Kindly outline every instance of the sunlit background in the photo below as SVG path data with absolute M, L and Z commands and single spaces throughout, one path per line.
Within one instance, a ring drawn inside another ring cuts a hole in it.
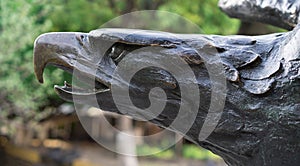
M 46 32 L 59 31 L 72 31 L 87 32 L 96 29 L 108 21 L 120 15 L 139 10 L 162 10 L 176 13 L 188 19 L 198 25 L 205 34 L 213 34 L 228 35 L 246 32 L 240 28 L 242 23 L 238 20 L 230 18 L 223 14 L 217 6 L 217 0 L 198 0 L 192 1 L 178 0 L 72 0 L 0 0 L 0 11 L 0 137 L 0 164 L 6 166 L 23 165 L 52 165 L 56 166 L 65 165 L 75 165 L 79 166 L 88 165 L 122 165 L 122 157 L 96 144 L 86 133 L 81 126 L 75 113 L 72 103 L 66 103 L 57 97 L 53 89 L 53 84 L 60 84 L 65 80 L 71 81 L 71 76 L 62 71 L 50 67 L 44 72 L 45 81 L 43 85 L 39 84 L 34 76 L 32 60 L 34 39 L 39 35 Z M 150 156 L 138 158 L 139 165 L 147 165 L 151 166 L 160 165 L 208 165 L 212 166 L 224 164 L 221 158 L 193 144 L 186 140 L 182 140 L 176 145 L 160 153 Z M 86 113 L 86 117 L 91 119 L 91 126 L 95 127 L 94 134 L 103 136 L 104 139 L 116 139 L 114 135 L 101 126 L 101 121 L 93 109 L 87 107 L 83 107 Z M 149 123 L 132 121 L 134 132 L 141 135 L 159 132 L 161 129 Z M 146 152 L 157 151 L 157 147 L 137 143 L 136 148 L 137 154 Z M 104 114 L 110 123 L 117 126 L 118 122 L 122 117 L 111 114 Z M 261 32 L 257 32 L 257 27 L 255 33 L 265 33 L 274 31 L 274 27 L 259 25 Z M 165 23 L 173 25 L 171 21 L 166 18 Z

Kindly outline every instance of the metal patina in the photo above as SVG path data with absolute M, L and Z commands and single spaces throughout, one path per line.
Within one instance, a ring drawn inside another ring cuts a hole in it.
M 43 70 L 48 65 L 53 65 L 71 73 L 75 70 L 79 71 L 82 81 L 87 83 L 95 77 L 95 89 L 86 89 L 82 87 L 73 87 L 67 83 L 63 86 L 55 86 L 55 90 L 61 98 L 71 101 L 75 96 L 81 103 L 95 105 L 89 101 L 95 96 L 101 109 L 112 112 L 120 113 L 112 99 L 111 86 L 125 80 L 113 81 L 111 77 L 119 62 L 131 52 L 143 47 L 164 48 L 161 55 L 180 56 L 191 68 L 195 74 L 200 92 L 200 105 L 195 122 L 185 137 L 198 145 L 210 150 L 223 158 L 228 165 L 298 165 L 300 161 L 300 69 L 300 25 L 289 32 L 258 36 L 230 36 L 183 34 L 178 34 L 173 38 L 162 32 L 141 30 L 137 33 L 131 33 L 137 30 L 123 29 L 101 29 L 86 33 L 49 33 L 41 35 L 35 42 L 34 57 L 34 70 L 39 81 L 43 82 Z M 150 121 L 162 127 L 168 127 L 177 115 L 181 100 L 178 83 L 171 74 L 161 68 L 147 68 L 135 75 L 132 82 L 127 82 L 130 86 L 131 101 L 141 108 L 147 108 L 149 104 L 148 93 L 154 87 L 161 87 L 167 94 L 166 106 L 160 115 Z M 210 100 L 207 96 L 211 95 L 211 84 L 206 65 L 213 65 L 213 61 L 204 61 L 196 52 L 206 52 L 212 49 L 217 50 L 212 57 L 217 56 L 221 58 L 227 81 L 227 96 L 224 110 L 221 118 L 215 130 L 205 141 L 199 141 L 198 135 L 209 108 Z M 133 66 L 144 59 L 132 58 L 127 62 L 129 66 Z M 96 56 L 103 57 L 97 64 L 96 73 L 90 66 L 95 63 Z M 185 84 L 191 84 L 187 77 Z M 161 54 L 153 54 L 154 59 Z M 193 99 L 189 99 L 190 104 L 193 105 Z M 272 22 L 278 26 L 282 23 Z

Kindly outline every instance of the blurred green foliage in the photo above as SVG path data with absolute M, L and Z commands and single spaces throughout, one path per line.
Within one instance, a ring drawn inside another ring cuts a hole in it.
M 34 119 L 35 115 L 39 108 L 46 106 L 51 104 L 50 100 L 53 98 L 54 94 L 50 81 L 46 81 L 45 86 L 40 86 L 36 80 L 33 71 L 32 57 L 33 51 L 32 51 L 34 39 L 40 34 L 49 30 L 52 27 L 51 20 L 46 19 L 48 8 L 45 1 L 37 0 L 14 0 L 10 1 L 1 1 L 0 20 L 0 60 L 1 64 L 0 69 L 0 105 L 1 119 L 12 114 L 16 114 L 20 118 L 25 121 Z M 50 72 L 47 69 L 45 75 L 56 80 L 61 79 L 61 72 Z
M 199 0 L 195 1 L 175 0 L 168 1 L 164 0 L 91 0 L 79 0 L 75 1 L 67 0 L 62 1 L 60 0 L 54 0 L 50 2 L 51 10 L 49 17 L 53 24 L 52 31 L 80 31 L 87 32 L 91 30 L 99 28 L 102 25 L 113 18 L 126 13 L 141 10 L 158 10 L 170 12 L 178 14 L 196 24 L 202 29 L 203 33 L 210 34 L 234 34 L 237 32 L 239 25 L 239 21 L 235 19 L 230 18 L 222 12 L 217 6 L 218 0 Z M 161 26 L 167 25 L 166 26 L 170 27 L 170 25 L 177 27 L 182 27 L 182 25 L 174 25 L 175 20 L 171 18 L 162 18 Z
M 176 0 L 172 0 L 167 2 L 167 4 L 164 5 L 159 9 L 174 12 L 186 18 L 196 24 L 201 28 L 203 33 L 208 34 L 224 34 L 222 35 L 234 34 L 237 32 L 239 27 L 240 21 L 233 19 L 230 18 L 222 12 L 221 11 L 217 6 L 218 6 L 218 0 L 200 0 L 192 1 Z
M 193 144 L 184 144 L 182 148 L 182 157 L 188 159 L 203 160 L 201 161 L 208 160 L 220 160 L 222 159 L 218 156 L 212 153 L 212 152 Z M 160 148 L 156 146 L 142 145 L 141 145 L 137 147 L 137 153 L 138 155 L 153 154 L 151 157 L 162 159 L 171 159 L 175 157 L 176 156 L 175 151 L 173 148 L 170 148 L 165 150 Z
M 91 1 L 87 0 L 64 0 L 66 1 L 58 0 L 52 0 L 51 3 L 51 12 L 49 18 L 53 24 L 52 31 L 78 31 L 87 32 L 91 30 L 96 29 L 102 24 L 108 21 L 116 16 L 110 8 L 108 4 L 109 1 L 103 0 L 95 0 Z
M 195 145 L 187 144 L 185 145 L 183 145 L 183 150 L 182 154 L 184 158 L 196 159 L 201 160 L 212 160 L 221 159 L 220 157 L 214 154 L 210 151 L 206 150 Z
M 170 159 L 174 158 L 175 154 L 174 150 L 172 149 L 161 149 L 160 147 L 147 145 L 143 144 L 144 145 L 137 146 L 137 155 L 142 156 L 150 154 L 153 154 L 152 157 L 163 159 Z

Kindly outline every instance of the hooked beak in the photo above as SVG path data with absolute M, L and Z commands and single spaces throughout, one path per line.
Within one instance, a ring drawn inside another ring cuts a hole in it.
M 43 77 L 43 73 L 46 66 L 50 64 L 58 67 L 68 72 L 72 72 L 74 68 L 74 61 L 76 57 L 80 51 L 79 49 L 81 45 L 80 39 L 87 35 L 84 33 L 73 33 L 64 32 L 60 33 L 47 33 L 40 36 L 35 40 L 34 49 L 34 71 L 37 78 L 40 83 L 44 83 Z
M 68 101 L 72 101 L 72 95 L 86 96 L 93 93 L 107 91 L 108 89 L 108 82 L 95 75 L 95 64 L 91 58 L 92 52 L 88 45 L 88 34 L 75 32 L 71 33 L 65 32 L 59 32 L 57 33 L 47 33 L 40 36 L 36 39 L 34 46 L 34 71 L 37 78 L 40 83 L 44 82 L 43 78 L 43 74 L 44 70 L 47 65 L 51 65 L 59 68 L 72 74 L 74 70 L 78 71 L 76 77 L 81 77 L 85 83 L 93 85 L 96 84 L 92 87 L 97 89 L 96 90 L 90 89 L 83 89 L 69 84 L 65 82 L 64 86 L 54 86 L 55 90 L 60 97 Z M 103 79 L 107 77 L 102 76 Z M 97 81 L 95 83 L 93 78 Z

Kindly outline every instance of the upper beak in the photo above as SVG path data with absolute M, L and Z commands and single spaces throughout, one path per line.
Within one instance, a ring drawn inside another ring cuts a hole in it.
M 75 56 L 78 51 L 80 44 L 79 39 L 80 41 L 80 36 L 85 35 L 87 34 L 82 33 L 73 33 L 61 32 L 59 33 L 48 33 L 41 35 L 35 40 L 34 47 L 34 71 L 37 78 L 40 83 L 43 83 L 43 72 L 45 67 L 49 64 L 55 65 L 68 71 L 72 71 L 73 69 L 73 63 L 70 61 L 76 57 L 69 57 L 71 56 Z

